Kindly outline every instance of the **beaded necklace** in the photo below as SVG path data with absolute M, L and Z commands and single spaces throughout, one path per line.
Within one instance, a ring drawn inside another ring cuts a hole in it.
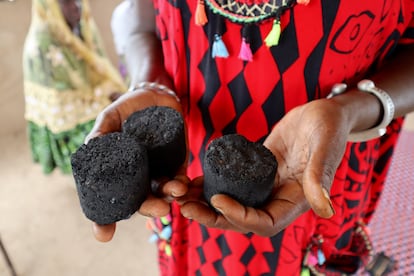
M 242 40 L 238 57 L 245 61 L 253 61 L 253 56 L 250 48 L 249 27 L 252 24 L 259 24 L 269 19 L 273 19 L 273 24 L 271 30 L 264 40 L 265 44 L 269 47 L 278 45 L 281 32 L 280 17 L 285 11 L 291 8 L 296 4 L 300 4 L 305 5 L 309 4 L 310 0 L 198 0 L 195 15 L 195 23 L 199 26 L 203 26 L 209 22 L 205 12 L 206 5 L 214 14 L 233 22 L 242 25 Z M 212 58 L 218 57 L 227 58 L 229 54 L 225 45 L 221 37 L 220 28 L 217 28 L 217 32 L 215 33 L 212 48 Z

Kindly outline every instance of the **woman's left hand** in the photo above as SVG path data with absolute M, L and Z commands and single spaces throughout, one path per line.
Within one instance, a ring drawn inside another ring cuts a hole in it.
M 243 233 L 252 232 L 264 236 L 273 236 L 285 228 L 297 218 L 311 208 L 321 217 L 328 218 L 335 213 L 329 197 L 329 192 L 337 169 L 345 151 L 347 138 L 351 128 L 347 112 L 332 100 L 323 99 L 316 100 L 291 110 L 274 128 L 263 144 L 272 151 L 278 162 L 278 169 L 272 195 L 267 205 L 260 209 L 244 206 L 226 195 L 216 195 L 212 197 L 211 202 L 215 209 L 210 208 L 203 199 L 202 191 L 203 177 L 195 179 L 189 186 L 189 193 L 178 201 L 181 205 L 181 211 L 184 216 L 195 220 L 209 227 L 234 230 Z

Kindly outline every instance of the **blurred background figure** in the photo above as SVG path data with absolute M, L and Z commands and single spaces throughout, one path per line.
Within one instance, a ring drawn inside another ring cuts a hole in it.
M 135 39 L 133 34 L 137 34 L 137 27 L 138 25 L 141 31 L 151 32 L 154 30 L 155 26 L 153 18 L 155 16 L 152 9 L 149 9 L 143 13 L 138 14 L 138 10 L 137 2 L 133 0 L 122 0 L 115 8 L 112 14 L 110 22 L 115 50 L 118 56 L 118 67 L 121 74 L 127 84 L 131 84 L 130 76 L 125 61 L 125 51 L 135 43 L 130 41 Z M 146 1 L 140 4 L 140 8 L 144 5 L 152 5 L 151 1 Z
M 124 0 L 117 5 L 112 14 L 111 21 L 111 28 L 114 42 L 115 50 L 118 56 L 118 67 L 121 74 L 124 79 L 128 84 L 130 82 L 124 58 L 125 54 L 125 50 L 127 46 L 128 40 L 133 32 L 134 34 L 134 29 L 137 25 L 136 10 L 135 12 L 136 7 L 137 9 L 135 1 L 129 0 Z
M 32 0 L 32 19 L 23 50 L 23 64 L 25 107 L 25 116 L 28 126 L 28 133 L 33 161 L 41 164 L 44 174 L 50 174 L 57 166 L 65 174 L 71 173 L 70 156 L 83 142 L 86 135 L 90 130 L 98 113 L 107 105 L 127 89 L 124 81 L 107 56 L 98 30 L 90 13 L 88 0 Z

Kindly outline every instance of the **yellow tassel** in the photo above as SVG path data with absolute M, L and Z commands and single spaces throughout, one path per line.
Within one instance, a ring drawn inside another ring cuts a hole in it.
M 281 32 L 280 22 L 277 18 L 273 21 L 273 25 L 271 30 L 265 39 L 265 42 L 268 47 L 278 45 Z
M 198 0 L 196 9 L 195 14 L 195 24 L 199 26 L 204 26 L 208 21 L 205 11 L 205 7 L 204 0 Z

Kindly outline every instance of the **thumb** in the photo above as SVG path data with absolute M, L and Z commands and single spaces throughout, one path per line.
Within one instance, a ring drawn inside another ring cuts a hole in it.
M 92 139 L 98 136 L 104 135 L 108 133 L 122 131 L 122 124 L 123 120 L 117 109 L 113 106 L 109 105 L 96 117 L 95 122 L 91 130 L 85 138 L 84 144 L 86 144 Z
M 97 240 L 101 242 L 108 242 L 112 239 L 115 232 L 116 227 L 116 223 L 109 224 L 105 225 L 100 225 L 96 223 L 93 223 L 92 227 L 93 233 L 96 239 Z
M 304 193 L 307 200 L 314 212 L 319 216 L 324 218 L 328 218 L 332 217 L 335 213 L 332 203 L 330 199 L 329 191 L 333 180 L 336 169 L 332 168 L 332 164 L 327 164 L 320 161 L 311 160 L 304 173 L 303 186 Z
M 88 142 L 94 138 L 98 137 L 99 136 L 103 135 L 102 133 L 97 131 L 95 132 L 91 131 L 85 138 L 84 140 L 84 144 L 88 144 Z

